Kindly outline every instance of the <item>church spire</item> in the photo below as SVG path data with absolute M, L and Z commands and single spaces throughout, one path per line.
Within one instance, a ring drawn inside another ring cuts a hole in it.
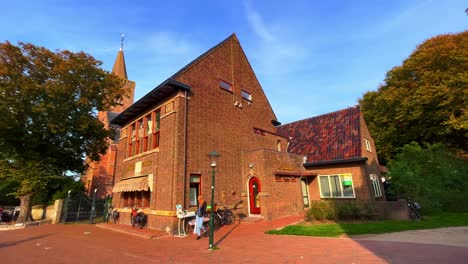
M 117 76 L 125 80 L 127 80 L 128 79 L 127 74 L 124 56 L 123 49 L 124 34 L 122 34 L 121 37 L 121 46 L 119 51 L 115 62 L 112 71 L 112 73 Z

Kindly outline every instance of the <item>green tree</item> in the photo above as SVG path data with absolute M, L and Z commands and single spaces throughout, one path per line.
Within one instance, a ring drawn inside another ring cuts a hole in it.
M 72 176 L 62 175 L 63 176 L 48 177 L 45 183 L 46 187 L 42 190 L 36 190 L 36 191 L 32 200 L 32 205 L 40 205 L 53 204 L 55 200 L 59 199 L 63 199 L 67 197 L 68 190 L 71 190 L 77 192 L 85 190 L 84 185 L 80 180 L 76 181 L 74 179 Z
M 17 221 L 24 222 L 30 219 L 31 203 L 32 196 L 37 192 L 46 189 L 48 178 L 60 176 L 66 171 L 82 172 L 85 168 L 84 156 L 97 161 L 100 155 L 106 151 L 108 145 L 107 140 L 111 133 L 97 118 L 97 111 L 108 110 L 119 102 L 126 92 L 121 80 L 98 67 L 103 63 L 83 52 L 57 51 L 53 52 L 45 48 L 25 43 L 13 44 L 6 42 L 0 44 L 0 113 L 0 178 L 19 184 L 14 194 L 21 199 L 21 213 Z
M 451 153 L 446 146 L 440 144 L 426 145 L 422 148 L 417 142 L 413 142 L 402 147 L 394 159 L 389 162 L 389 175 L 391 179 L 391 191 L 395 192 L 400 196 L 407 196 L 421 203 L 423 207 L 427 210 L 462 211 L 468 211 L 468 204 L 464 202 L 468 199 L 468 194 L 466 191 L 468 187 L 468 170 L 467 161 Z
M 419 45 L 413 53 L 405 60 L 401 66 L 395 67 L 387 73 L 384 84 L 375 91 L 368 92 L 359 100 L 366 121 L 379 149 L 379 154 L 386 162 L 394 155 L 397 149 L 412 141 L 434 143 L 442 143 L 459 150 L 467 150 L 468 121 L 468 30 L 457 34 L 440 35 L 430 39 Z

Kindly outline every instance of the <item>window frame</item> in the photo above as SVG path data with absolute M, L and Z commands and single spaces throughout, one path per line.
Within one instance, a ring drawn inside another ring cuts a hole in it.
M 200 194 L 201 196 L 201 188 L 202 178 L 200 174 L 192 174 L 190 175 L 189 184 L 189 206 L 197 206 L 197 199 Z M 190 200 L 191 189 L 194 188 L 196 189 L 195 202 L 195 204 L 193 204 L 191 198 Z M 194 181 L 192 181 L 192 177 L 193 179 L 198 178 L 198 182 Z
M 253 102 L 252 95 L 251 93 L 246 90 L 242 89 L 241 92 L 241 97 L 246 100 L 250 102 Z M 248 96 L 248 97 L 246 96 L 247 94 Z
M 372 172 L 369 176 L 373 189 L 374 197 L 378 198 L 383 196 L 382 190 L 379 178 L 377 174 L 372 174 Z
M 159 108 L 136 120 L 127 126 L 127 144 L 126 157 L 128 158 L 151 150 L 159 147 L 160 129 L 161 109 Z M 148 119 L 152 123 L 148 125 Z
M 150 208 L 151 191 L 134 191 L 132 192 L 123 192 L 122 191 L 121 196 L 123 203 L 123 207 L 145 208 Z
M 336 199 L 349 199 L 356 198 L 356 194 L 355 191 L 353 178 L 351 173 L 340 173 L 342 174 L 337 174 L 319 175 L 318 178 L 319 187 L 320 195 L 321 198 Z M 352 196 L 345 196 L 344 191 L 343 183 L 344 181 L 344 177 L 350 177 L 351 181 L 351 184 Z M 335 187 L 339 186 L 341 195 L 339 196 L 334 196 L 334 193 L 332 183 L 330 179 L 331 177 L 335 177 L 338 176 L 341 184 L 337 185 L 335 185 Z M 325 177 L 327 177 L 328 188 L 330 195 L 331 196 L 324 196 L 322 187 L 322 183 L 321 179 Z
M 372 149 L 371 145 L 370 140 L 369 140 L 366 138 L 364 138 L 364 142 L 366 147 L 366 149 L 368 152 L 372 152 Z
M 222 79 L 217 80 L 219 81 L 219 87 L 224 90 L 226 91 L 233 92 L 233 87 L 232 83 Z M 229 87 L 226 87 L 227 86 Z

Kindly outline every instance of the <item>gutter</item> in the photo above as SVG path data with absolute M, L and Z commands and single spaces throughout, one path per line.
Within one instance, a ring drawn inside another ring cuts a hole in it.
M 304 163 L 304 167 L 308 167 L 326 165 L 330 165 L 346 163 L 363 162 L 365 162 L 369 159 L 366 157 L 360 157 L 356 158 L 344 159 L 334 160 L 324 161 L 314 162 L 310 162 Z

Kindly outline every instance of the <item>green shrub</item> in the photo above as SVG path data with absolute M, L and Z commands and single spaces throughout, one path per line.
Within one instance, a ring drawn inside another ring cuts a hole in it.
M 357 203 L 344 201 L 337 206 L 337 211 L 338 219 L 341 220 L 358 220 L 362 218 L 362 211 L 363 211 L 360 206 Z
M 316 220 L 321 221 L 327 220 L 331 220 L 335 219 L 335 211 L 333 207 L 331 206 L 329 202 L 323 201 L 312 201 L 310 208 L 308 209 L 306 213 L 306 217 L 308 221 Z
M 362 205 L 362 218 L 368 220 L 373 220 L 379 218 L 377 209 L 375 204 L 371 202 L 364 202 Z

